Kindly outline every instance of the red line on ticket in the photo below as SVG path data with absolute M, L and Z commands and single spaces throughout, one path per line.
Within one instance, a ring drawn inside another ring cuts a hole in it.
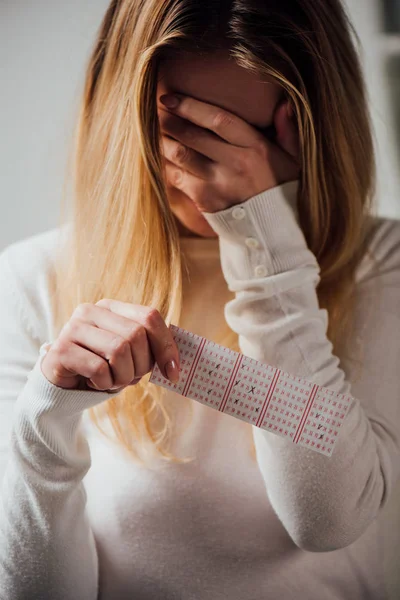
M 179 382 L 174 384 L 163 376 L 157 364 L 153 368 L 149 381 L 238 419 L 272 434 L 284 437 L 290 442 L 331 457 L 340 428 L 354 398 L 348 394 L 344 394 L 322 387 L 311 381 L 291 374 L 229 349 L 172 324 L 171 329 L 180 352 L 180 361 L 185 364 L 185 368 L 181 369 Z

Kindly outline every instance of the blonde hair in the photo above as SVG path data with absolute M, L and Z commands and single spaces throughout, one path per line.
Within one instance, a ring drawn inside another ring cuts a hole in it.
M 233 56 L 240 66 L 278 81 L 293 103 L 299 128 L 302 167 L 298 199 L 300 224 L 309 247 L 319 261 L 321 278 L 317 291 L 320 306 L 329 312 L 328 336 L 336 353 L 351 321 L 355 270 L 367 250 L 367 234 L 375 183 L 374 152 L 365 86 L 353 37 L 357 37 L 339 0 L 299 0 L 295 1 L 239 0 L 220 2 L 189 0 L 113 0 L 105 15 L 88 66 L 76 134 L 74 153 L 72 214 L 61 217 L 68 222 L 68 234 L 56 265 L 53 296 L 55 336 L 79 303 L 94 303 L 105 297 L 157 308 L 167 324 L 179 324 L 182 302 L 182 260 L 178 230 L 168 202 L 163 172 L 156 101 L 157 65 L 165 48 L 190 49 L 206 53 L 228 42 Z M 149 376 L 91 411 L 91 416 L 100 428 L 100 417 L 108 417 L 117 440 L 140 462 L 149 448 L 168 461 L 182 461 L 168 450 L 172 422 L 164 401 L 164 390 L 148 382 Z M 226 327 L 218 342 L 240 352 L 237 334 Z

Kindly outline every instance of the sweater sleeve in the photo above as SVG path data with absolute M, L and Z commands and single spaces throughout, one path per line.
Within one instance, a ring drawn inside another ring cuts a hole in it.
M 350 340 L 350 356 L 357 345 L 363 349 L 361 376 L 351 385 L 332 350 L 332 345 L 327 336 L 328 312 L 320 308 L 316 291 L 320 278 L 320 270 L 316 258 L 308 248 L 299 223 L 297 205 L 298 182 L 290 182 L 256 195 L 238 206 L 214 213 L 205 213 L 205 218 L 219 236 L 221 264 L 228 287 L 236 296 L 225 305 L 225 317 L 229 327 L 238 334 L 240 347 L 244 354 L 338 392 L 352 395 L 355 399 L 341 428 L 332 456 L 327 457 L 261 429 L 253 427 L 258 462 L 273 509 L 297 546 L 310 551 L 328 551 L 348 546 L 362 535 L 386 503 L 400 475 L 400 226 L 399 222 L 388 223 L 381 240 L 383 249 L 379 258 L 382 268 L 372 275 L 369 271 L 357 283 L 354 338 Z M 352 381 L 359 368 L 349 364 L 348 373 Z
M 0 500 L 0 599 L 5 600 L 25 600 L 29 598 L 68 600 L 84 599 L 95 600 L 98 596 L 98 562 L 94 538 L 85 511 L 86 498 L 82 480 L 91 465 L 88 445 L 81 432 L 81 417 L 83 410 L 118 394 L 105 392 L 65 390 L 50 383 L 41 372 L 40 365 L 44 351 L 45 342 L 36 335 L 29 304 L 9 262 L 7 248 L 0 256 L 0 478 L 2 484 Z

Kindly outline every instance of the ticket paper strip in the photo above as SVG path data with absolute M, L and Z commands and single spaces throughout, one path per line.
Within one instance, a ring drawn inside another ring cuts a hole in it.
M 294 444 L 306 447 L 327 456 L 331 456 L 342 424 L 354 397 L 338 393 L 236 352 L 174 325 L 169 325 L 180 352 L 180 378 L 178 383 L 174 384 L 163 376 L 157 364 L 153 368 L 149 381 L 229 415 L 277 435 L 286 438 Z

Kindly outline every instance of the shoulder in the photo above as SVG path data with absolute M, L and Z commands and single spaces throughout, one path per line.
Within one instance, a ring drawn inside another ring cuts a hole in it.
M 48 339 L 51 335 L 51 322 L 50 283 L 54 267 L 54 260 L 67 230 L 67 226 L 54 228 L 38 234 L 33 235 L 8 245 L 0 254 L 0 281 L 2 282 L 0 294 L 0 303 L 3 309 L 7 312 L 6 304 L 14 301 L 18 303 L 26 321 L 28 321 L 36 336 L 41 339 Z M 12 307 L 8 306 L 10 313 Z
M 12 243 L 2 250 L 0 254 L 1 259 L 5 258 L 16 273 L 22 276 L 29 275 L 32 271 L 32 266 L 36 272 L 38 267 L 41 270 L 51 263 L 53 258 L 62 239 L 65 228 L 55 227 L 44 232 L 38 233 Z
M 367 251 L 359 265 L 356 276 L 357 283 L 361 284 L 372 279 L 380 279 L 385 276 L 392 278 L 393 282 L 397 282 L 400 288 L 400 220 L 392 218 L 375 216 L 371 218 L 370 224 L 367 236 Z

